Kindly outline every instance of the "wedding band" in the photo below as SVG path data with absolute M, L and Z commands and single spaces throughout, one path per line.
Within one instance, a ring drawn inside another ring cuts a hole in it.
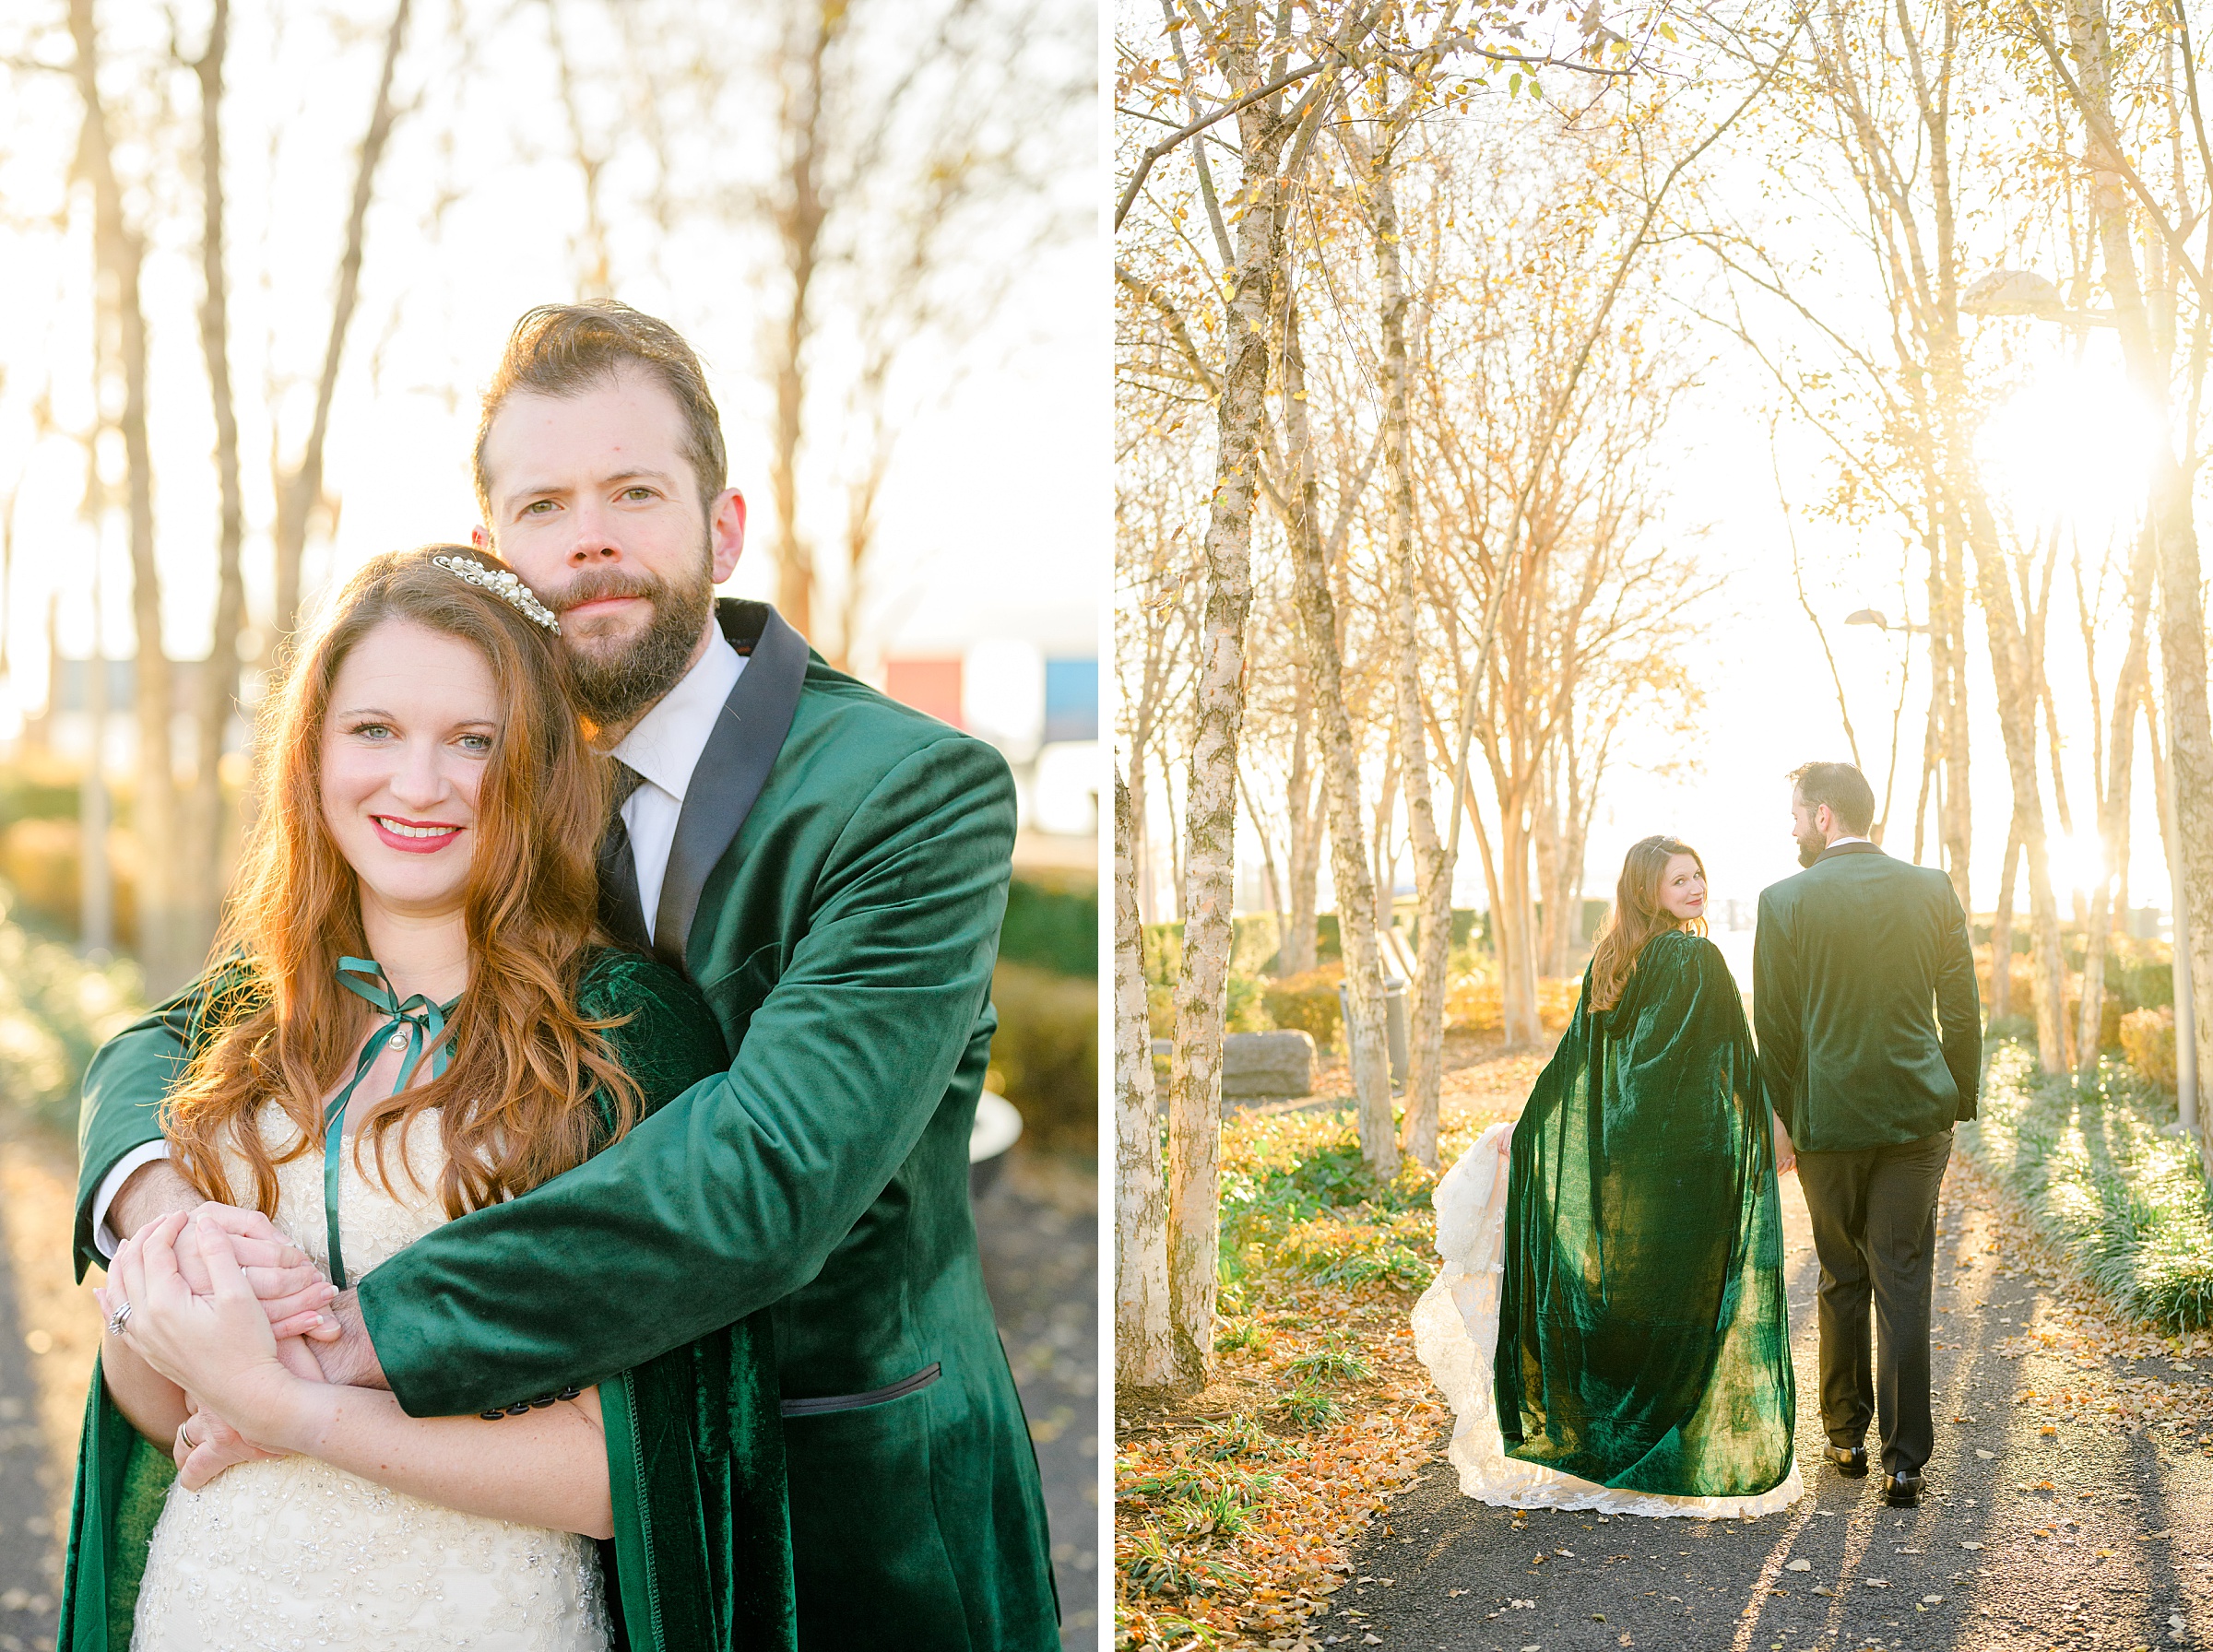
M 132 1314 L 133 1306 L 126 1299 L 106 1323 L 107 1332 L 111 1335 L 123 1335 L 126 1324 Z
M 179 1426 L 178 1436 L 182 1443 L 191 1449 L 196 1449 L 200 1443 L 190 1436 L 189 1430 L 192 1418 L 188 1418 Z

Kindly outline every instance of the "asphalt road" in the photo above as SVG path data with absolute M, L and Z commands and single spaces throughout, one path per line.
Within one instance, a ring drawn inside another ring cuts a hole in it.
M 988 1287 L 1031 1429 L 1044 1483 L 1065 1652 L 1091 1652 L 1099 1646 L 1098 1484 L 1098 1391 L 1096 1179 L 1056 1160 L 1019 1160 L 976 1201 L 976 1213 Z
M 2053 1280 L 1955 1159 L 1940 1221 L 1935 1388 L 1939 1437 L 1921 1508 L 1899 1512 L 1884 1505 L 1876 1476 L 1847 1481 L 1821 1463 L 1813 1310 L 1817 1269 L 1794 1180 L 1785 1181 L 1793 1351 L 1800 1401 L 1796 1445 L 1810 1496 L 1756 1523 L 1600 1517 L 1589 1512 L 1495 1510 L 1459 1494 L 1455 1471 L 1441 1458 L 1372 1526 L 1330 1616 L 1310 1622 L 1306 1644 L 1554 1652 L 1624 1647 L 1828 1652 L 1875 1646 L 1892 1652 L 2042 1652 L 2048 1648 L 2213 1648 L 2213 1460 L 2199 1442 L 2213 1416 L 2213 1374 L 2184 1362 L 2041 1343 L 2066 1320 Z M 2123 1393 L 2112 1385 L 2150 1377 L 2180 1386 L 2182 1400 L 2146 1414 L 2191 1423 L 2126 1432 L 2102 1403 Z M 2053 1408 L 2063 1391 L 2088 1402 Z
M 0 1652 L 42 1652 L 53 1645 L 58 1619 L 57 1594 L 53 1580 L 54 1545 L 46 1494 L 39 1478 L 43 1451 L 23 1330 L 19 1328 L 12 1268 L 6 1245 L 0 1244 Z

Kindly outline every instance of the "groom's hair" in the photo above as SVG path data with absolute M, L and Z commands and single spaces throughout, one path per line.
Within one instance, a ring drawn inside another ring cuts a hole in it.
M 1819 761 L 1802 765 L 1788 776 L 1799 795 L 1810 808 L 1826 805 L 1849 835 L 1865 835 L 1872 828 L 1875 813 L 1875 799 L 1870 785 L 1856 767 L 1843 762 Z
M 485 443 L 491 423 L 507 398 L 517 392 L 565 398 L 609 382 L 626 366 L 645 372 L 672 396 L 685 421 L 684 456 L 692 467 L 704 506 L 727 486 L 727 454 L 717 411 L 698 357 L 679 333 L 667 324 L 611 299 L 533 308 L 517 322 L 483 397 L 474 452 L 474 484 L 485 522 L 491 524 L 490 483 L 485 463 Z

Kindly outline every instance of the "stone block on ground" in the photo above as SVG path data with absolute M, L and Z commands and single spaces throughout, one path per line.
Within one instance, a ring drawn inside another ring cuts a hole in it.
M 1226 1034 L 1224 1044 L 1222 1093 L 1225 1098 L 1301 1096 L 1311 1092 L 1315 1046 L 1312 1038 L 1304 1031 L 1276 1031 L 1264 1032 Z

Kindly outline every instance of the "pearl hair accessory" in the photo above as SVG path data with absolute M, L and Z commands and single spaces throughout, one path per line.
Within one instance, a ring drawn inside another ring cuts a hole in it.
M 468 583 L 487 590 L 538 625 L 558 634 L 560 628 L 558 618 L 510 571 L 492 570 L 470 559 L 441 555 L 432 559 L 436 565 L 445 568 Z

